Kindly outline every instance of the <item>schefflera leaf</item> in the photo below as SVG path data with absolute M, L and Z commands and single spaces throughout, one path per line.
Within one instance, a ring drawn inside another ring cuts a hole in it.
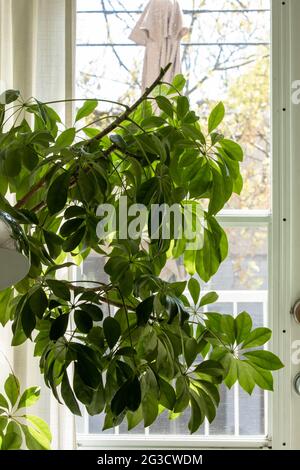
M 28 414 L 27 410 L 39 400 L 40 394 L 40 387 L 31 387 L 25 390 L 21 394 L 20 384 L 17 378 L 14 374 L 10 374 L 4 384 L 4 389 L 6 397 L 0 393 L 0 450 L 17 450 L 25 446 L 31 450 L 49 450 L 51 445 L 52 437 L 48 424 L 43 420 L 35 415 Z
M 279 370 L 284 366 L 278 357 L 274 354 L 262 348 L 271 338 L 271 330 L 267 328 L 261 327 L 252 329 L 252 320 L 250 316 L 247 312 L 241 312 L 235 319 L 229 315 L 213 314 L 209 314 L 206 323 L 208 327 L 219 339 L 216 343 L 213 338 L 209 339 L 213 343 L 213 348 L 210 355 L 211 359 L 220 361 L 224 368 L 224 382 L 230 389 L 237 381 L 240 385 L 248 394 L 252 394 L 253 390 L 256 385 L 265 390 L 273 391 L 273 377 L 271 371 Z

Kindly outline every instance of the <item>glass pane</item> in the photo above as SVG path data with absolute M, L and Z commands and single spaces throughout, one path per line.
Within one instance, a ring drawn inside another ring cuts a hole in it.
M 267 227 L 232 227 L 226 229 L 229 242 L 229 257 L 222 263 L 218 272 L 207 285 L 206 288 L 210 290 L 267 290 L 268 286 L 268 231 Z
M 217 412 L 217 416 L 213 423 L 209 427 L 209 435 L 233 435 L 235 431 L 234 420 L 234 393 L 233 389 L 229 391 L 223 384 L 220 388 L 220 392 L 221 400 L 220 405 Z
M 265 435 L 264 422 L 265 422 L 264 415 L 265 411 L 264 392 L 256 387 L 253 392 L 251 396 L 250 396 L 240 389 L 239 392 L 239 435 Z
M 186 410 L 179 418 L 172 420 L 168 419 L 168 412 L 164 412 L 152 426 L 151 426 L 149 431 L 150 435 L 155 434 L 166 434 L 166 435 L 170 434 L 189 435 L 188 427 L 188 423 L 190 418 L 190 410 Z M 204 435 L 204 424 L 203 424 L 194 435 Z
M 228 237 L 229 247 L 229 253 L 227 258 L 221 265 L 217 273 L 207 284 L 202 287 L 206 290 L 229 291 L 244 291 L 253 290 L 266 291 L 268 288 L 268 227 L 231 227 L 225 229 Z M 177 280 L 186 280 L 187 276 L 183 264 L 183 260 L 170 260 L 162 272 L 162 277 L 167 281 L 171 282 Z
M 182 54 L 182 68 L 188 79 L 186 91 L 199 115 L 205 118 L 216 101 L 223 100 L 226 107 L 226 134 L 240 143 L 245 150 L 245 159 L 242 168 L 245 184 L 241 197 L 234 196 L 227 206 L 232 209 L 270 209 L 270 45 L 270 11 L 270 1 L 247 1 L 242 3 L 235 0 L 221 0 L 213 3 L 208 0 L 200 1 L 181 2 L 186 11 L 186 23 L 190 28 L 190 34 L 183 39 Z M 77 47 L 77 96 L 106 98 L 125 103 L 130 103 L 139 96 L 144 49 L 136 45 L 120 47 L 113 44 L 130 44 L 128 37 L 140 14 L 126 12 L 126 8 L 132 10 L 141 10 L 147 3 L 138 0 L 124 3 L 117 0 L 104 0 L 100 2 L 90 1 L 78 2 L 78 10 L 95 10 L 102 11 L 102 4 L 109 14 L 83 13 L 78 14 L 78 26 L 77 39 L 78 45 L 87 44 L 107 44 L 107 47 Z M 107 111 L 116 110 L 116 106 L 103 103 L 96 113 L 97 117 Z M 119 11 L 113 15 L 113 10 Z
M 89 433 L 94 434 L 113 434 L 115 433 L 114 429 L 109 429 L 105 431 L 102 431 L 103 426 L 104 422 L 104 415 L 102 414 L 98 416 L 89 416 L 88 419 L 89 429 Z
M 140 434 L 144 435 L 145 433 L 145 429 L 142 421 L 140 424 L 130 431 L 130 434 Z M 128 429 L 127 422 L 125 419 L 124 422 L 118 427 L 119 431 L 119 434 L 128 434 Z

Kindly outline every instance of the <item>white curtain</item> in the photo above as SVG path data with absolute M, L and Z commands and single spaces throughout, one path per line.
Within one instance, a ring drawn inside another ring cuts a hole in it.
M 24 99 L 35 97 L 42 101 L 48 101 L 64 99 L 74 96 L 73 91 L 75 36 L 76 0 L 0 0 L 0 82 L 1 92 L 10 88 L 19 89 Z M 43 380 L 39 372 L 38 359 L 33 357 L 33 345 L 29 342 L 17 348 L 11 348 L 10 344 L 11 338 L 10 325 L 5 328 L 0 327 L 0 349 L 2 353 L 0 359 L 0 388 L 2 388 L 4 379 L 9 370 L 4 354 L 11 364 L 15 373 L 19 378 L 23 388 L 38 384 L 42 386 L 41 398 L 33 412 L 45 420 L 50 424 L 53 437 L 52 449 L 71 449 L 75 447 L 75 426 L 73 417 L 66 408 L 58 404 L 49 391 L 43 384 Z M 55 107 L 68 125 L 72 112 L 72 107 L 68 105 L 64 106 Z

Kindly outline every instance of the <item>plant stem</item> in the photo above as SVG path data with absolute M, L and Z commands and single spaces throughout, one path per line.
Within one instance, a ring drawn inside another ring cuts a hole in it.
M 36 183 L 24 197 L 18 201 L 14 207 L 15 209 L 19 209 L 25 205 L 38 190 L 42 188 L 46 180 L 46 174 L 40 181 Z
M 129 117 L 131 113 L 137 109 L 137 108 L 148 96 L 161 81 L 161 80 L 168 70 L 172 64 L 168 64 L 165 68 L 162 68 L 160 74 L 150 87 L 146 89 L 139 99 L 131 106 L 125 106 L 126 110 L 119 116 L 107 127 L 96 136 L 86 141 L 86 145 L 87 144 L 100 140 L 111 132 L 118 127 L 124 121 Z M 30 190 L 15 206 L 16 209 L 19 209 L 24 206 L 33 195 L 44 185 L 46 179 L 44 176 L 40 181 L 35 184 Z M 42 104 L 52 104 L 61 102 L 72 101 L 77 101 L 77 99 L 71 99 L 69 100 L 63 100 L 48 102 Z M 111 152 L 117 148 L 114 144 L 110 148 L 105 151 L 105 155 L 109 155 Z M 45 205 L 43 201 L 33 208 L 33 211 L 37 211 Z
M 128 108 L 128 106 L 122 103 L 115 101 L 105 99 L 95 98 L 88 98 L 90 99 L 84 98 L 73 98 L 71 99 L 65 99 L 53 101 L 46 102 L 42 102 L 43 105 L 57 104 L 62 103 L 74 102 L 83 101 L 95 101 L 109 103 L 118 105 L 125 108 Z
M 111 132 L 115 129 L 124 121 L 129 117 L 132 112 L 136 110 L 136 109 L 148 96 L 156 87 L 161 81 L 161 80 L 168 70 L 172 64 L 168 64 L 165 68 L 162 68 L 160 74 L 150 87 L 146 88 L 145 92 L 141 96 L 135 103 L 126 110 L 114 121 L 105 129 L 89 141 L 90 142 L 96 141 L 100 140 Z

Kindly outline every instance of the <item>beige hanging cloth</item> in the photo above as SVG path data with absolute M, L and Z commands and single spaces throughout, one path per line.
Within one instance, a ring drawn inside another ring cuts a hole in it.
M 165 76 L 164 81 L 171 82 L 174 76 L 181 72 L 180 47 L 180 40 L 187 34 L 189 30 L 184 24 L 184 17 L 180 6 L 178 0 L 150 0 L 129 37 L 135 43 L 146 47 L 143 70 L 142 85 L 143 90 L 152 84 L 159 74 L 161 68 L 166 66 L 169 62 L 173 64 Z

